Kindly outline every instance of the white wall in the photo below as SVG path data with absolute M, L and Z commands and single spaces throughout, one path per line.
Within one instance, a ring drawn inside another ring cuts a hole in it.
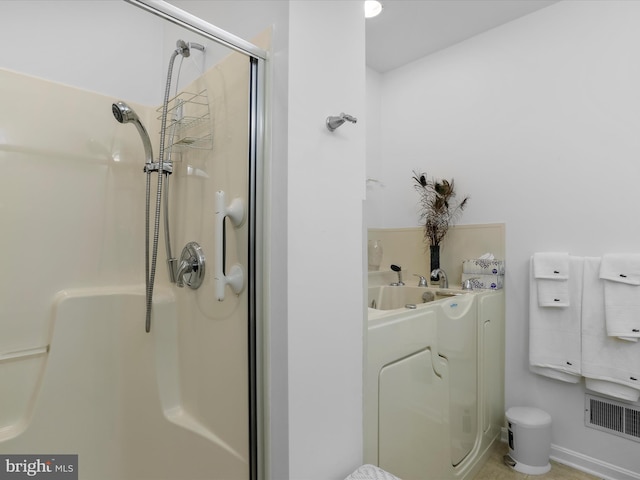
M 382 83 L 384 76 L 371 68 L 367 67 L 366 72 L 366 111 L 367 121 L 366 144 L 366 154 L 367 196 L 364 209 L 365 221 L 365 227 L 370 228 L 377 226 L 378 222 L 383 221 L 381 213 L 384 209 L 385 198 L 388 193 L 384 184 L 380 179 L 385 174 L 387 162 L 383 159 L 381 151 L 384 138 L 384 133 L 381 128 L 382 118 L 382 110 L 381 112 L 383 94 Z
M 598 256 L 608 252 L 639 252 L 640 224 L 638 220 L 640 161 L 640 64 L 638 60 L 640 1 L 563 1 L 382 76 L 382 117 L 383 145 L 380 163 L 366 166 L 387 188 L 369 192 L 368 206 L 377 206 L 377 212 L 368 214 L 379 227 L 417 226 L 416 197 L 411 184 L 411 170 L 418 168 L 438 177 L 455 178 L 459 194 L 472 197 L 460 223 L 506 222 L 507 310 L 506 406 L 530 405 L 545 409 L 553 416 L 553 443 L 575 461 L 590 466 L 606 463 L 640 474 L 636 443 L 583 427 L 584 388 L 580 385 L 571 385 L 533 375 L 528 370 L 528 259 L 535 251 L 566 251 L 579 256 Z
M 0 67 L 77 87 L 147 105 L 154 105 L 162 102 L 163 84 L 156 80 L 162 77 L 162 44 L 157 40 L 162 38 L 162 21 L 129 4 L 109 0 L 75 1 L 22 0 L 0 2 L 0 44 L 4 46 Z
M 290 2 L 289 45 L 289 111 L 288 198 L 289 360 L 290 478 L 310 480 L 342 479 L 360 465 L 362 457 L 362 344 L 363 322 L 362 233 L 362 204 L 365 188 L 365 78 L 364 19 L 361 1 L 320 1 Z M 345 112 L 358 117 L 358 124 L 347 123 L 332 133 L 325 128 L 325 117 Z

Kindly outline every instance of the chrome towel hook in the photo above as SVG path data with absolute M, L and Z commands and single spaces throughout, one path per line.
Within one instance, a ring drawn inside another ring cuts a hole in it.
M 331 116 L 327 117 L 326 121 L 326 125 L 329 131 L 333 132 L 339 127 L 346 121 L 353 123 L 357 123 L 357 118 L 341 112 L 339 116 Z

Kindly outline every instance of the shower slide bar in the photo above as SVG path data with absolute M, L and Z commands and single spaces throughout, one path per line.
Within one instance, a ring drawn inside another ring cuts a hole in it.
M 48 353 L 51 346 L 47 345 L 45 346 L 26 349 L 10 352 L 0 354 L 0 362 L 17 359 L 23 359 Z
M 243 222 L 245 214 L 245 207 L 242 198 L 235 198 L 227 207 L 224 190 L 216 192 L 216 211 L 215 216 L 216 228 L 214 278 L 216 297 L 218 301 L 224 301 L 226 284 L 230 286 L 232 290 L 236 295 L 240 293 L 244 286 L 244 272 L 241 265 L 235 263 L 231 268 L 229 274 L 225 274 L 226 245 L 225 222 L 225 217 L 229 218 L 234 227 L 239 227 Z

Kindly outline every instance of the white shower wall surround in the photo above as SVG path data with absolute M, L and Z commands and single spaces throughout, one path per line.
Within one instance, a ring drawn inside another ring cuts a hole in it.
M 4 454 L 51 452 L 78 454 L 83 477 L 94 480 L 151 478 L 158 479 L 209 478 L 212 463 L 223 478 L 249 478 L 246 290 L 237 296 L 228 290 L 224 303 L 214 299 L 212 278 L 208 275 L 199 291 L 170 286 L 163 255 L 159 257 L 151 334 L 144 331 L 144 151 L 137 132 L 114 121 L 110 104 L 119 99 L 0 69 L 0 159 L 4 171 L 0 178 L 2 234 L 0 241 L 6 272 L 0 290 L 0 399 L 0 451 Z M 248 59 L 234 53 L 184 89 L 209 92 L 212 109 L 213 149 L 175 154 L 171 190 L 172 243 L 177 250 L 193 239 L 213 258 L 215 191 L 224 190 L 230 198 L 247 198 L 248 156 Z M 236 228 L 227 228 L 227 264 L 247 264 L 247 223 Z M 154 108 L 129 102 L 149 131 L 156 153 L 159 128 Z
M 53 301 L 52 321 L 54 325 L 50 354 L 40 356 L 43 370 L 39 375 L 35 398 L 25 404 L 29 409 L 19 420 L 4 428 L 0 436 L 0 451 L 4 454 L 23 454 L 27 452 L 72 452 L 78 456 L 82 474 L 88 478 L 113 479 L 145 478 L 152 470 L 154 478 L 204 478 L 210 468 L 200 460 L 213 455 L 221 460 L 223 470 L 231 474 L 246 463 L 245 455 L 236 450 L 190 413 L 180 388 L 177 301 L 168 287 L 157 289 L 154 306 L 154 333 L 148 335 L 140 326 L 139 318 L 144 315 L 144 291 L 134 286 L 125 286 L 120 289 L 112 287 L 68 290 L 59 293 Z M 3 399 L 12 399 L 4 390 L 17 384 L 17 378 L 25 376 L 19 358 L 14 360 L 13 368 L 17 377 L 13 383 L 3 375 Z

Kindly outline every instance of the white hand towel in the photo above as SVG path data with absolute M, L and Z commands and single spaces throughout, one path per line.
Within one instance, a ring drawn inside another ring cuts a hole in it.
M 578 383 L 581 378 L 581 322 L 583 259 L 579 257 L 570 257 L 569 268 L 564 271 L 570 280 L 567 279 L 570 302 L 570 306 L 566 308 L 549 308 L 541 307 L 538 303 L 538 289 L 539 283 L 534 277 L 534 259 L 532 256 L 530 274 L 529 323 L 529 358 L 531 371 L 552 378 L 571 383 Z
M 623 340 L 637 342 L 640 336 L 640 254 L 607 254 L 602 257 L 599 273 L 599 278 L 604 280 L 604 300 L 607 332 L 609 336 L 618 337 Z
M 570 307 L 569 281 L 563 281 L 540 279 L 533 280 L 537 283 L 537 295 L 538 305 L 541 307 Z
M 533 258 L 533 262 L 534 278 L 539 279 L 562 280 L 569 280 L 569 254 L 561 252 L 543 252 L 541 253 L 534 253 Z
M 587 389 L 625 400 L 630 401 L 638 401 L 640 397 L 640 343 L 630 343 L 608 335 L 605 320 L 605 284 L 611 283 L 598 278 L 601 270 L 601 262 L 599 258 L 586 258 L 584 268 L 582 322 L 582 373 L 586 380 Z
M 605 254 L 602 258 L 599 274 L 600 279 L 623 283 L 631 285 L 640 286 L 640 254 Z
M 569 253 L 535 253 L 533 256 L 533 276 L 537 284 L 537 293 L 538 305 L 542 307 L 570 307 L 569 288 Z

